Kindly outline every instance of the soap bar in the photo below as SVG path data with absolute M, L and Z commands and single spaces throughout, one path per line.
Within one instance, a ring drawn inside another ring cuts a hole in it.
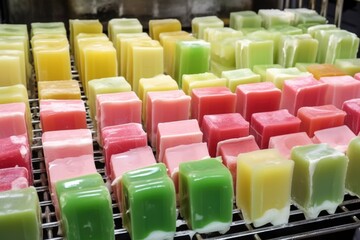
M 337 29 L 336 25 L 332 24 L 319 24 L 312 26 L 308 27 L 307 32 L 308 33 L 314 38 L 318 37 L 316 36 L 319 35 L 320 35 L 320 31 L 323 30 L 330 30 Z
M 0 193 L 0 239 L 15 239 L 19 240 L 36 239 L 42 239 L 41 216 L 41 212 L 40 205 L 37 193 L 34 187 L 25 188 L 17 190 L 5 191 Z
M 176 227 L 176 204 L 174 184 L 167 175 L 165 166 L 162 164 L 156 164 L 156 165 L 143 168 L 125 173 L 122 178 L 122 182 L 123 186 L 122 191 L 122 202 L 124 203 L 122 207 L 123 217 L 123 225 L 127 230 L 129 232 L 132 239 L 170 239 L 174 238 Z
M 109 40 L 110 38 L 113 43 L 115 47 L 117 43 L 117 35 L 123 33 L 139 33 L 143 32 L 143 27 L 139 20 L 136 18 L 115 18 L 108 21 L 108 32 Z
M 147 97 L 146 116 L 146 129 L 147 133 L 151 146 L 155 147 L 156 145 L 157 127 L 159 123 L 164 122 L 169 122 L 189 119 L 190 105 L 191 98 L 185 94 L 182 90 L 170 90 L 168 91 L 164 91 L 148 92 Z
M 234 138 L 244 137 L 249 135 L 249 123 L 238 113 L 228 113 L 224 114 L 218 114 L 204 115 L 201 127 L 203 134 L 203 139 L 205 143 L 206 141 L 208 146 L 209 152 L 211 157 L 216 157 L 216 151 L 218 142 L 229 139 Z
M 286 8 L 288 9 L 284 9 L 284 11 L 294 13 L 294 19 L 293 24 L 296 25 L 308 23 L 319 24 L 324 24 L 327 22 L 326 18 L 318 14 L 315 10 L 311 9 L 303 8 Z
M 336 59 L 335 62 L 335 66 L 342 70 L 343 71 L 347 74 L 351 76 L 355 76 L 355 74 L 360 72 L 360 58 L 355 58 L 357 59 Z
M 263 65 L 257 65 L 253 66 L 253 71 L 255 74 L 259 74 L 261 77 L 261 81 L 267 81 L 266 77 L 266 73 L 267 69 L 274 68 L 284 68 L 281 65 L 277 64 L 267 64 Z
M 81 100 L 40 100 L 40 118 L 42 130 L 43 132 L 50 131 L 62 130 L 79 129 L 83 129 L 87 128 L 86 117 L 86 112 L 84 102 Z
M 74 56 L 76 53 L 74 46 L 75 46 L 75 38 L 78 34 L 83 33 L 102 33 L 103 31 L 103 27 L 99 20 L 95 19 L 70 19 L 69 21 L 70 41 L 71 51 Z
M 31 36 L 45 34 L 50 34 L 48 33 L 55 34 L 61 34 L 66 36 L 67 35 L 64 23 L 62 22 L 32 22 L 31 25 Z
M 75 80 L 62 80 L 60 81 L 39 81 L 38 84 L 38 95 L 40 100 L 44 99 L 48 99 L 69 100 L 67 99 L 80 100 L 81 98 L 81 94 L 79 84 L 79 82 Z
M 230 27 L 237 30 L 241 30 L 243 28 L 256 28 L 261 27 L 262 23 L 262 18 L 254 12 L 252 11 L 239 11 L 237 12 L 231 12 L 230 15 Z
M 275 111 L 254 113 L 251 118 L 250 134 L 254 135 L 256 141 L 260 148 L 263 149 L 268 147 L 270 137 L 275 136 L 286 134 L 299 132 L 300 128 L 301 120 L 293 115 L 292 115 L 285 109 Z
M 338 205 L 342 203 L 345 191 L 345 181 L 347 165 L 349 161 L 345 154 L 328 146 L 327 144 L 312 144 L 314 145 L 299 146 L 292 149 L 291 156 L 295 163 L 292 185 L 292 191 L 291 195 L 294 202 L 297 207 L 304 212 L 306 218 L 309 219 L 316 218 L 322 210 L 326 210 L 330 214 L 334 213 Z
M 237 86 L 236 91 L 236 112 L 240 113 L 247 121 L 250 121 L 253 113 L 262 112 L 274 111 L 279 109 L 280 102 L 281 96 L 281 91 L 277 88 L 276 88 L 274 84 L 270 82 L 262 82 L 258 83 L 253 83 L 245 84 Z
M 294 19 L 294 13 L 282 11 L 278 9 L 260 9 L 258 12 L 259 16 L 261 16 L 262 20 L 262 26 L 266 28 L 268 28 L 279 25 L 283 26 L 290 25 Z
M 111 78 L 107 78 L 95 79 L 89 82 L 88 83 L 88 104 L 89 108 L 90 116 L 94 124 L 94 122 L 98 119 L 95 119 L 96 113 L 96 99 L 97 95 L 101 94 L 112 93 L 123 92 L 127 92 L 131 91 L 131 87 L 129 83 L 122 77 L 109 77 Z
M 182 86 L 182 78 L 183 74 L 192 74 L 208 72 L 209 71 L 210 51 L 210 43 L 206 42 L 202 40 L 196 41 L 179 41 L 176 43 L 175 64 L 174 69 L 175 67 L 174 73 L 175 79 L 180 87 Z
M 298 69 L 294 67 L 290 67 L 292 68 L 270 68 L 266 70 L 266 81 L 268 81 L 273 82 L 276 86 L 277 87 L 282 90 L 285 80 L 292 80 L 298 78 L 309 77 L 313 75 L 307 72 L 302 72 Z
M 213 47 L 214 44 L 218 45 L 218 43 L 225 39 L 232 38 L 239 38 L 244 36 L 244 34 L 240 31 L 234 30 L 233 28 L 227 27 L 221 27 L 219 28 L 206 28 L 204 32 L 204 40 L 211 43 L 212 47 Z
M 313 142 L 316 143 L 325 143 L 332 147 L 333 148 L 338 150 L 344 153 L 346 153 L 348 146 L 350 142 L 356 135 L 345 125 L 341 125 L 341 126 L 323 129 L 314 132 Z
M 209 153 L 207 145 L 206 142 L 196 143 L 180 145 L 173 147 L 167 148 L 165 152 L 163 162 L 167 166 L 169 176 L 171 177 L 175 185 L 176 193 L 180 192 L 179 191 L 179 165 L 184 162 L 199 160 L 209 158 Z
M 26 73 L 25 56 L 23 51 L 15 50 L 1 50 L 1 46 L 0 48 L 0 73 L 2 77 L 1 78 L 0 86 L 9 86 L 17 84 L 23 84 L 27 88 Z
M 306 131 L 309 137 L 313 137 L 315 131 L 332 127 L 340 126 L 344 124 L 344 121 L 346 114 L 345 112 L 337 108 L 333 105 L 324 105 L 320 106 L 308 107 L 303 107 L 298 110 L 297 115 L 298 118 L 301 119 L 301 131 Z
M 325 96 L 328 86 L 324 83 L 317 80 L 311 76 L 307 77 L 298 78 L 293 80 L 285 80 L 283 87 L 280 107 L 288 110 L 291 114 L 296 115 L 299 108 L 306 106 L 320 106 L 325 104 Z
M 241 84 L 256 83 L 261 81 L 261 78 L 259 74 L 255 74 L 252 70 L 248 68 L 243 68 L 245 69 L 239 69 L 228 71 L 223 71 L 221 77 L 226 78 L 227 80 L 227 86 L 233 93 L 236 92 L 236 87 Z
M 204 39 L 204 32 L 206 28 L 219 28 L 224 27 L 224 23 L 222 20 L 215 16 L 205 16 L 203 17 L 197 17 L 193 18 L 191 22 L 192 32 L 193 36 L 199 39 Z
M 17 167 L 5 168 L 1 168 L 0 171 L 0 192 L 11 190 L 16 190 L 25 188 L 29 187 L 29 176 L 27 168 L 23 167 L 21 167 L 15 166 Z
M 193 88 L 194 89 L 199 88 L 220 87 L 226 87 L 227 83 L 227 82 L 226 78 L 221 78 L 217 77 L 214 73 L 206 72 L 202 73 L 192 74 L 184 74 L 182 77 L 182 89 L 187 95 L 191 96 Z
M 75 130 L 68 130 L 52 131 L 44 132 L 42 135 L 42 142 L 43 146 L 44 158 L 46 166 L 54 160 L 62 158 L 77 157 L 84 155 L 94 155 L 93 146 L 92 135 L 90 129 L 77 129 Z
M 241 40 L 242 33 L 237 35 L 239 35 L 240 36 L 231 37 L 231 36 L 220 40 L 211 42 L 211 59 L 214 63 L 215 62 L 224 67 L 232 68 L 235 69 L 236 65 L 236 53 L 235 55 L 236 43 L 237 41 Z
M 237 158 L 239 154 L 259 150 L 259 148 L 257 144 L 253 135 L 248 135 L 248 136 L 237 138 L 228 139 L 221 141 L 218 142 L 217 147 L 216 156 L 221 156 L 222 161 L 223 159 L 223 164 L 229 169 L 232 175 L 234 189 L 234 191 L 236 186 L 237 172 Z
M 345 183 L 346 191 L 353 195 L 360 196 L 359 174 L 360 165 L 359 165 L 360 147 L 360 137 L 358 136 L 351 140 L 348 146 L 347 153 L 346 153 L 349 160 L 348 165 L 346 176 L 346 181 Z
M 193 89 L 191 97 L 191 118 L 197 119 L 199 126 L 202 126 L 203 117 L 206 115 L 213 114 L 234 113 L 235 111 L 236 95 L 229 90 L 228 88 L 224 87 L 209 87 L 207 88 L 199 88 Z
M 236 68 L 235 66 L 231 66 L 231 67 L 223 65 L 222 64 L 217 62 L 213 60 L 210 60 L 210 72 L 216 75 L 216 76 L 221 77 L 222 72 L 224 71 L 228 71 L 235 70 Z
M 287 134 L 276 136 L 274 136 L 270 137 L 269 144 L 269 148 L 273 148 L 278 150 L 280 154 L 282 154 L 285 158 L 290 159 L 291 157 L 291 151 L 293 147 L 306 145 L 313 144 L 313 142 L 305 132 L 299 132 L 295 133 Z
M 186 120 L 170 122 L 160 123 L 158 125 L 157 137 L 156 142 L 156 157 L 159 162 L 162 162 L 163 160 L 166 149 L 172 147 L 185 144 L 197 143 L 202 142 L 203 134 L 200 130 L 199 126 L 198 121 L 194 119 L 189 119 L 191 120 Z
M 355 98 L 357 99 L 353 99 L 345 101 L 342 107 L 342 110 L 346 112 L 346 114 L 344 122 L 357 136 L 360 131 L 360 98 Z
M 62 194 L 59 199 L 62 219 L 62 227 L 64 235 L 68 240 L 77 239 L 88 239 L 95 238 L 101 240 L 109 239 L 113 240 L 115 239 L 114 230 L 114 225 L 112 211 L 111 198 L 108 190 L 104 185 L 99 187 L 91 188 L 87 188 L 83 190 L 75 191 L 69 191 Z
M 245 153 L 239 154 L 237 162 L 236 205 L 241 210 L 246 223 L 252 223 L 256 227 L 262 226 L 268 223 L 275 225 L 279 225 L 287 223 L 290 215 L 291 187 L 294 165 L 293 161 L 285 158 L 276 149 L 266 149 Z
M 154 40 L 160 41 L 159 35 L 163 32 L 172 32 L 181 31 L 182 25 L 181 27 L 181 23 L 178 19 L 174 19 L 168 18 L 170 19 L 153 19 L 149 21 L 149 29 L 150 37 Z
M 230 228 L 232 221 L 233 197 L 233 188 L 231 175 L 228 169 L 217 159 L 210 158 L 202 160 L 186 162 L 180 163 L 179 170 L 179 185 L 180 215 L 186 220 L 189 227 L 193 230 L 199 233 L 206 233 L 215 232 L 226 233 Z
M 10 137 L 16 135 L 20 135 L 27 136 L 26 113 L 26 106 L 23 102 L 19 102 L 17 103 L 12 103 L 0 104 L 0 139 Z
M 327 86 L 325 98 L 325 103 L 330 104 L 332 104 L 338 108 L 342 108 L 344 102 L 351 99 L 358 98 L 360 97 L 360 82 L 352 77 L 350 76 L 334 76 L 332 77 L 322 77 L 318 80 L 321 82 L 327 84 Z
M 342 76 L 347 74 L 341 70 L 334 65 L 330 64 L 312 64 L 307 67 L 307 71 L 309 72 L 318 80 L 323 77 L 338 76 Z
M 107 175 L 109 176 L 111 171 L 110 166 L 111 159 L 112 155 L 125 152 L 131 149 L 141 147 L 147 146 L 147 137 L 140 123 L 128 123 L 126 124 L 116 125 L 103 128 L 102 132 L 103 146 L 103 152 L 105 160 L 105 167 Z

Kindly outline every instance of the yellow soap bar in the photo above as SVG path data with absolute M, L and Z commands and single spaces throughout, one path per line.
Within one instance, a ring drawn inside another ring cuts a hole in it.
M 102 33 L 103 31 L 103 27 L 99 20 L 95 19 L 87 20 L 89 19 L 84 20 L 83 18 L 82 20 L 76 19 L 71 19 L 70 21 L 69 19 L 70 37 L 70 44 L 72 53 L 74 54 L 74 44 L 75 38 L 78 34 L 83 33 Z
M 275 149 L 266 149 L 264 150 L 258 150 L 247 153 L 239 154 L 237 161 L 236 205 L 241 210 L 246 223 L 253 223 L 256 228 L 271 222 L 274 225 L 284 224 L 288 222 L 290 210 L 290 205 L 292 178 L 294 165 L 293 161 L 285 158 Z
M 149 21 L 149 29 L 150 37 L 154 40 L 160 40 L 159 35 L 164 32 L 174 32 L 181 31 L 182 26 L 181 25 L 180 21 L 176 19 L 155 19 Z
M 143 27 L 140 22 L 137 18 L 114 18 L 116 19 L 111 19 L 108 23 L 108 32 L 109 40 L 110 38 L 113 43 L 115 47 L 116 45 L 117 34 L 122 33 L 140 33 L 143 31 Z
M 39 81 L 38 84 L 38 97 L 40 100 L 45 99 L 58 99 L 62 100 L 69 99 L 76 99 L 80 100 L 81 98 L 81 93 L 79 85 L 79 82 L 75 80 L 63 80 L 59 81 Z
M 178 90 L 178 85 L 176 81 L 168 75 L 161 74 L 150 78 L 141 78 L 139 82 L 138 96 L 142 101 L 142 117 L 144 125 L 145 127 L 146 125 L 146 110 L 147 94 L 148 92 L 157 91 L 159 91 Z
M 65 39 L 67 42 L 67 38 L 66 35 L 58 34 L 47 34 L 43 33 L 45 34 L 39 34 L 35 35 L 32 37 L 30 42 L 32 47 L 34 48 L 36 46 L 36 42 L 40 42 L 44 40 L 44 41 L 51 40 L 58 40 Z
M 226 88 L 226 79 L 224 78 L 219 78 L 215 75 L 213 73 L 205 72 L 207 73 L 193 74 L 184 74 L 182 78 L 182 89 L 187 95 L 191 95 L 192 90 L 193 88 L 217 86 L 225 86 Z
M 10 86 L 16 84 L 22 84 L 27 88 L 26 72 L 26 68 L 25 57 L 24 51 L 16 50 L 0 50 L 0 86 Z M 0 45 L 0 49 L 2 48 Z

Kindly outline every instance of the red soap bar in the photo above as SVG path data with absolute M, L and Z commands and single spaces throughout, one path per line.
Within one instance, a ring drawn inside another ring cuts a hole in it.
M 28 171 L 26 168 L 22 167 L 14 167 L 10 168 L 6 168 L 0 169 L 0 192 L 10 190 L 14 190 L 21 189 L 29 187 L 29 176 Z
M 81 100 L 40 100 L 40 118 L 42 130 L 43 132 L 60 130 L 83 129 L 87 129 L 86 116 L 86 112 L 84 102 Z
M 301 121 L 301 131 L 308 133 L 309 137 L 313 137 L 315 131 L 319 130 L 343 125 L 346 114 L 345 112 L 339 109 L 333 105 L 322 105 L 324 106 L 303 107 L 298 110 L 297 116 Z
M 237 168 L 237 157 L 239 154 L 254 151 L 259 150 L 259 148 L 257 144 L 253 135 L 249 135 L 249 136 L 239 138 L 235 138 L 224 140 L 219 142 L 217 146 L 217 156 L 221 156 L 224 164 L 230 171 L 232 175 L 234 190 L 236 186 Z
M 331 104 L 341 109 L 344 102 L 351 99 L 360 97 L 360 81 L 353 78 L 354 77 L 348 76 L 337 76 L 333 77 L 322 77 L 319 81 L 327 84 L 326 96 L 325 97 L 326 104 Z
M 236 95 L 230 91 L 227 87 L 209 87 L 205 88 L 196 88 L 192 90 L 191 101 L 191 118 L 197 119 L 200 127 L 202 124 L 203 116 L 206 115 L 216 114 L 231 113 L 235 112 Z
M 115 154 L 122 153 L 127 151 L 131 149 L 140 147 L 147 146 L 147 136 L 140 123 L 128 123 L 126 124 L 116 125 L 103 128 L 102 132 L 103 144 L 103 150 L 105 161 L 105 167 L 107 175 L 109 176 L 111 172 L 110 165 L 111 156 Z
M 359 134 L 360 130 L 360 98 L 356 98 L 351 100 L 345 101 L 342 107 L 342 110 L 346 112 L 345 120 L 345 124 L 357 135 Z
M 235 138 L 244 137 L 249 135 L 249 123 L 238 113 L 229 113 L 227 114 L 205 115 L 203 119 L 202 127 L 203 133 L 203 141 L 207 143 L 209 151 L 211 157 L 215 157 L 216 155 L 217 146 L 218 142 L 228 139 Z
M 325 83 L 320 82 L 311 76 L 307 77 L 290 80 L 286 80 L 284 83 L 281 101 L 280 108 L 284 109 L 284 108 L 288 110 L 290 114 L 296 115 L 299 108 L 306 106 L 320 106 L 325 104 L 325 95 L 327 87 Z
M 262 112 L 274 111 L 279 109 L 280 102 L 281 96 L 281 91 L 271 82 L 259 82 L 261 83 L 242 84 L 237 86 L 236 91 L 237 98 L 236 105 L 236 112 L 240 113 L 247 121 L 250 121 L 253 113 Z
M 28 172 L 28 178 L 31 185 L 32 183 L 32 176 L 31 155 L 27 135 L 19 135 L 0 139 L 0 169 L 5 168 L 9 168 L 18 166 L 26 168 Z
M 344 153 L 346 153 L 349 144 L 352 139 L 357 136 L 345 125 L 342 125 L 342 126 L 324 129 L 316 131 L 315 131 L 313 139 L 314 144 L 315 143 L 326 143 L 330 145 L 332 147 Z
M 285 109 L 275 111 L 256 113 L 252 114 L 250 132 L 254 136 L 257 143 L 262 150 L 268 147 L 270 137 L 275 136 L 299 132 L 300 128 L 300 123 L 301 123 L 300 119 L 296 117 L 291 114 Z
M 27 135 L 27 127 L 25 117 L 26 108 L 25 104 L 21 102 L 18 103 L 0 104 L 0 138 L 5 138 L 16 135 Z
M 294 133 L 276 136 L 271 137 L 269 143 L 269 148 L 274 148 L 278 150 L 283 156 L 289 159 L 291 158 L 291 151 L 293 147 L 306 145 L 313 144 L 312 140 L 309 137 L 305 132 L 297 132 L 299 133 Z

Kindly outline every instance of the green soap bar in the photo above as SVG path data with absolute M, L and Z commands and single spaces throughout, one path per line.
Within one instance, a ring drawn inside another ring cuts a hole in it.
M 343 201 L 345 189 L 345 178 L 348 162 L 348 158 L 341 152 L 332 148 L 326 144 L 313 144 L 293 148 L 291 152 L 291 158 L 295 163 L 292 186 L 292 198 L 296 205 L 302 210 L 303 210 L 306 218 L 316 218 L 320 212 L 320 211 L 325 210 L 330 214 L 334 213 L 338 205 Z
M 193 36 L 199 39 L 204 39 L 204 33 L 206 28 L 219 28 L 224 27 L 224 23 L 221 19 L 216 16 L 205 16 L 201 17 L 196 17 L 192 19 L 191 24 L 192 28 L 192 32 Z
M 7 240 L 38 240 L 42 239 L 41 218 L 41 211 L 38 196 L 36 191 L 34 187 L 31 187 L 18 190 L 5 191 L 0 193 L 0 239 Z
M 39 34 L 59 34 L 67 36 L 67 34 L 65 26 L 63 22 L 33 22 L 35 23 L 31 23 L 31 36 L 33 36 Z
M 237 12 L 231 12 L 230 15 L 230 27 L 237 30 L 241 30 L 243 28 L 257 28 L 261 27 L 262 22 L 262 18 L 253 11 L 241 11 Z
M 228 71 L 223 71 L 221 77 L 226 78 L 227 80 L 227 85 L 229 89 L 233 92 L 235 92 L 238 85 L 243 84 L 253 83 L 260 82 L 261 78 L 259 74 L 256 74 L 248 68 L 243 68 L 245 69 L 239 69 Z
M 284 68 L 281 65 L 277 64 L 269 64 L 267 65 L 257 65 L 253 66 L 253 69 L 252 69 L 254 73 L 259 74 L 261 78 L 261 81 L 266 81 L 266 70 L 270 68 Z
M 60 195 L 59 202 L 62 219 L 62 226 L 64 234 L 67 240 L 91 239 L 102 240 L 106 240 L 115 239 L 112 206 L 111 198 L 108 189 L 103 186 L 92 188 L 86 188 L 81 190 L 67 191 Z
M 180 214 L 187 222 L 190 227 L 195 231 L 201 233 L 205 233 L 217 231 L 221 233 L 227 232 L 230 227 L 232 220 L 233 196 L 233 186 L 231 173 L 218 159 L 212 158 L 208 159 L 181 163 L 179 167 L 179 187 L 180 209 Z
M 123 175 L 121 180 L 122 184 L 122 203 L 123 223 L 124 227 L 128 230 L 132 239 L 173 239 L 176 231 L 176 201 L 175 188 L 172 180 L 168 177 L 165 165 L 161 163 L 151 166 L 128 172 Z
M 351 76 L 354 76 L 355 74 L 360 72 L 360 58 L 357 58 L 353 59 L 336 59 L 335 62 L 335 66 L 342 70 L 343 71 L 347 74 Z
M 236 62 L 236 68 L 251 68 L 255 65 L 269 64 L 273 64 L 274 58 L 274 40 L 263 40 L 259 38 L 250 38 L 248 39 L 243 39 L 236 42 L 235 50 Z
M 360 174 L 359 176 L 360 168 L 360 137 L 355 137 L 349 144 L 347 151 L 347 155 L 349 159 L 345 186 L 346 184 L 346 190 L 352 194 L 353 195 L 360 196 Z
M 216 41 L 212 43 L 211 44 L 211 60 L 219 63 L 224 66 L 231 68 L 235 68 L 235 45 L 236 41 L 240 40 L 242 38 L 236 37 L 230 37 L 220 41 Z
M 225 71 L 235 70 L 235 66 L 231 67 L 227 66 L 225 66 L 215 61 L 211 60 L 210 63 L 210 69 L 211 73 L 215 74 L 216 76 L 221 77 L 222 72 Z

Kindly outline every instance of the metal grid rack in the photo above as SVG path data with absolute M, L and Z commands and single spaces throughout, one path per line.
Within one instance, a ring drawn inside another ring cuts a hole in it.
M 196 234 L 188 228 L 185 221 L 179 216 L 177 220 L 177 227 L 175 237 L 176 240 L 189 239 L 253 239 L 257 240 L 264 239 L 286 239 L 319 238 L 320 236 L 327 239 L 332 238 L 336 239 L 343 238 L 348 239 L 353 237 L 356 229 L 360 227 L 360 199 L 346 194 L 343 203 L 339 206 L 334 214 L 330 215 L 323 211 L 317 219 L 306 220 L 302 212 L 292 205 L 288 224 L 277 226 L 273 226 L 269 224 L 262 227 L 256 228 L 244 222 L 241 212 L 234 205 L 233 212 L 233 219 L 230 230 L 226 234 L 222 235 L 217 233 L 203 234 Z M 29 100 L 32 114 L 34 138 L 32 148 L 32 161 L 34 180 L 34 186 L 36 187 L 40 201 L 42 213 L 42 219 L 43 239 L 50 240 L 62 240 L 60 223 L 56 218 L 49 191 L 43 155 L 41 139 L 42 131 L 40 127 L 38 98 L 36 100 L 36 87 L 33 88 L 33 98 Z M 128 233 L 122 226 L 121 215 L 114 200 L 113 202 L 113 216 L 115 227 L 115 235 L 116 239 L 131 239 Z M 98 172 L 106 179 L 104 172 L 104 165 L 102 152 L 95 139 L 93 140 L 95 164 Z M 89 129 L 93 129 L 91 121 L 87 113 L 87 121 Z M 73 69 L 73 78 L 78 79 L 77 71 Z M 92 131 L 94 137 L 96 131 Z M 85 100 L 84 93 L 82 99 Z M 33 82 L 36 82 L 33 77 Z

